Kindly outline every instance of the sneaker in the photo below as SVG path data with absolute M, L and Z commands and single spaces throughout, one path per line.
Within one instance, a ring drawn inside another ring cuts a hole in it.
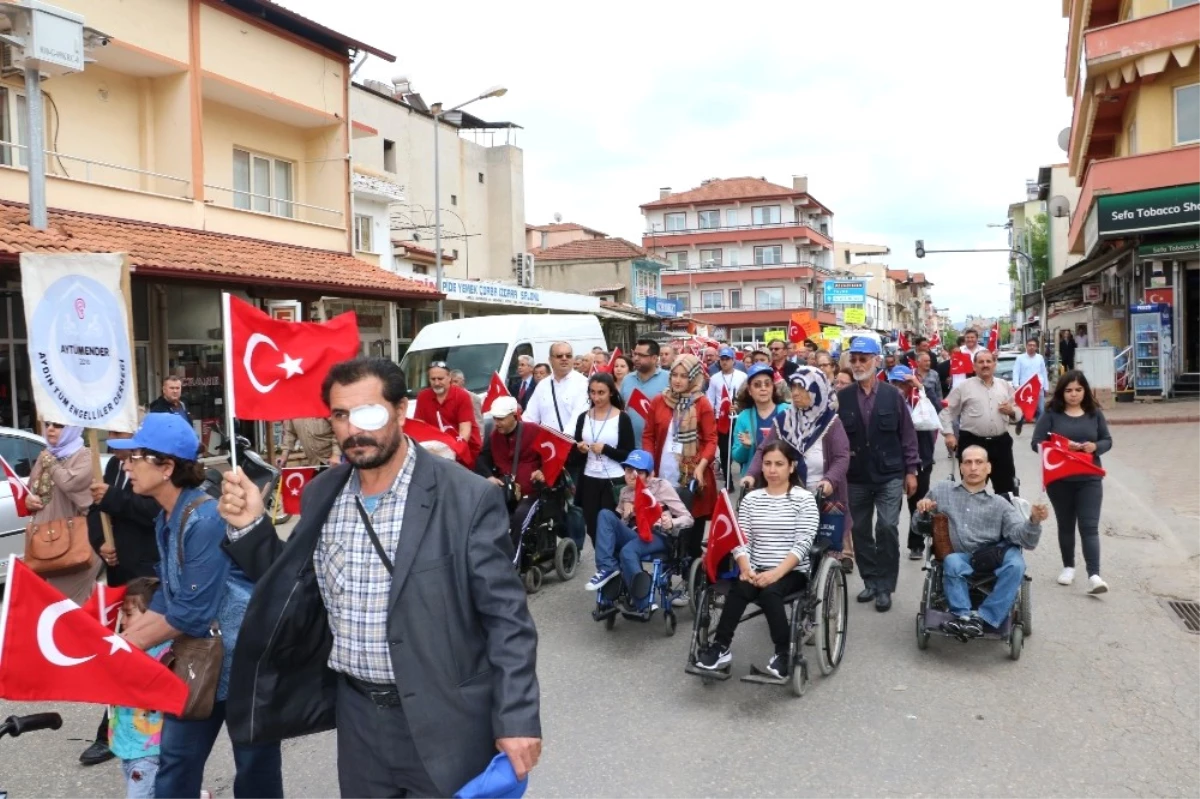
M 672 607 L 687 607 L 690 602 L 690 597 L 689 593 L 686 589 L 681 592 L 679 596 L 674 597 L 671 602 Z
M 922 560 L 924 556 L 923 550 L 910 550 L 908 556 L 909 560 Z
M 585 590 L 592 591 L 598 590 L 606 584 L 612 579 L 617 576 L 618 571 L 614 570 L 600 570 L 596 572 L 585 586 Z
M 725 665 L 730 663 L 732 658 L 730 647 L 714 642 L 705 647 L 701 652 L 696 665 L 702 669 L 711 670 L 716 670 Z
M 1060 574 L 1057 579 L 1058 584 L 1066 586 L 1071 585 L 1073 582 L 1075 574 L 1075 569 L 1072 567 L 1065 567 Z
M 981 621 L 975 617 L 960 617 L 943 623 L 942 629 L 954 635 L 964 642 L 973 638 L 979 637 L 983 632 Z
M 788 655 L 776 653 L 770 659 L 765 666 L 767 673 L 779 679 L 785 679 L 790 676 L 790 667 Z
M 1100 594 L 1108 591 L 1108 584 L 1097 574 L 1089 576 L 1089 585 L 1088 594 Z

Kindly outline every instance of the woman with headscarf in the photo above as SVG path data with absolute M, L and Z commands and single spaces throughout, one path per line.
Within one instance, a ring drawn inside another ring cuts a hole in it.
M 685 354 L 677 357 L 670 370 L 668 388 L 653 399 L 643 433 L 642 448 L 654 454 L 656 475 L 674 486 L 686 488 L 695 480 L 691 513 L 695 521 L 686 544 L 688 555 L 699 557 L 704 526 L 714 507 L 719 487 L 715 469 L 717 438 L 714 409 L 702 390 L 705 369 L 702 362 L 694 356 Z
M 765 436 L 743 479 L 743 486 L 751 487 L 761 479 L 762 448 L 778 437 L 790 444 L 800 455 L 797 465 L 802 484 L 815 495 L 823 514 L 834 507 L 844 513 L 841 558 L 844 571 L 853 569 L 853 543 L 849 534 L 851 523 L 849 512 L 847 475 L 850 459 L 849 441 L 837 413 L 837 396 L 824 373 L 816 367 L 802 366 L 797 369 L 789 379 L 792 402 L 777 418 L 776 428 Z
M 53 520 L 87 516 L 92 503 L 90 487 L 93 480 L 90 451 L 83 443 L 83 428 L 47 423 L 44 431 L 48 446 L 40 455 L 32 467 L 29 481 L 30 491 L 25 503 L 31 514 L 30 522 L 39 525 Z M 90 597 L 100 569 L 100 560 L 94 553 L 87 568 L 73 573 L 48 577 L 47 581 L 67 597 L 81 605 Z M 84 528 L 79 534 L 86 536 L 88 531 Z

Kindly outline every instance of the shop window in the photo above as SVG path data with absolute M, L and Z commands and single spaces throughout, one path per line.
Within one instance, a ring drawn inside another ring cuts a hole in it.
M 234 207 L 291 218 L 294 214 L 293 162 L 234 148 L 233 154 Z

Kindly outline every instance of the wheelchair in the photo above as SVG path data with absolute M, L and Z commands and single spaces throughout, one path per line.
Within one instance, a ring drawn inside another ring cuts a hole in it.
M 932 537 L 932 515 L 926 513 L 915 516 L 913 522 L 916 531 L 926 538 L 923 593 L 915 624 L 917 646 L 922 651 L 927 649 L 931 636 L 935 634 L 967 643 L 967 639 L 960 638 L 953 633 L 942 628 L 944 623 L 955 618 L 951 612 L 943 590 L 943 562 L 933 554 Z M 995 630 L 985 626 L 984 633 L 977 638 L 1000 641 L 1008 646 L 1010 658 L 1015 661 L 1020 658 L 1025 638 L 1032 637 L 1032 617 L 1031 576 L 1025 573 L 1017 597 L 1003 625 Z M 978 608 L 994 589 L 996 578 L 994 573 L 970 575 L 967 580 L 972 609 Z M 1009 502 L 1025 502 L 1008 495 Z
M 626 586 L 621 574 L 612 578 L 596 592 L 596 605 L 592 612 L 593 620 L 604 623 L 607 630 L 614 629 L 618 615 L 630 621 L 649 623 L 656 610 L 641 613 L 630 609 L 650 594 L 651 602 L 663 611 L 664 634 L 671 637 L 675 634 L 678 621 L 672 601 L 683 595 L 685 588 L 690 586 L 686 579 L 700 560 L 687 556 L 686 543 L 694 528 L 680 528 L 676 534 L 667 536 L 667 552 L 642 557 L 642 564 L 652 564 L 649 571 L 644 570 L 635 578 L 633 587 Z M 686 488 L 676 488 L 683 505 L 691 511 L 693 496 Z M 676 577 L 681 581 L 673 589 L 672 584 Z
M 831 548 L 831 540 L 819 534 L 814 540 L 809 552 L 810 568 L 802 589 L 786 596 L 784 602 L 788 609 L 791 632 L 790 653 L 791 662 L 790 675 L 785 678 L 777 678 L 751 664 L 750 673 L 740 677 L 743 682 L 772 685 L 788 685 L 795 697 L 803 696 L 810 682 L 809 659 L 805 654 L 805 645 L 815 645 L 817 665 L 823 677 L 831 675 L 841 663 L 845 650 L 848 613 L 848 598 L 846 578 L 839 559 L 825 556 Z M 723 563 L 716 583 L 710 583 L 703 569 L 698 574 L 699 593 L 695 597 L 695 613 L 692 638 L 685 672 L 700 677 L 706 686 L 718 681 L 728 680 L 732 674 L 731 665 L 715 670 L 702 669 L 697 664 L 701 651 L 713 640 L 725 598 L 738 574 L 731 557 Z M 738 627 L 763 612 L 756 608 L 743 615 Z
M 541 486 L 537 500 L 533 504 L 522 524 L 521 534 L 514 555 L 514 564 L 528 594 L 537 593 L 543 587 L 545 576 L 553 570 L 562 582 L 574 578 L 579 562 L 579 548 L 577 542 L 570 537 L 567 519 L 572 501 L 568 485 L 561 478 L 554 487 Z

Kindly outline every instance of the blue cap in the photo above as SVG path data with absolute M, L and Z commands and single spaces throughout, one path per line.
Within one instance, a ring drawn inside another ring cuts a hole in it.
M 622 465 L 641 471 L 653 472 L 654 468 L 654 458 L 649 452 L 639 449 L 630 452 L 627 458 Z
M 719 350 L 719 358 L 732 358 L 736 357 L 735 350 L 731 347 L 727 346 L 723 347 Z
M 888 372 L 888 380 L 894 382 L 906 382 L 913 374 L 912 370 L 908 367 L 903 365 L 897 365 Z
M 849 349 L 849 353 L 865 354 L 878 356 L 882 353 L 879 345 L 874 339 L 864 336 L 856 336 L 852 342 Z
M 197 460 L 200 442 L 192 428 L 179 416 L 173 413 L 149 413 L 133 438 L 107 441 L 109 449 L 121 450 L 146 449 L 183 460 L 192 461 Z
M 773 378 L 775 370 L 770 364 L 757 363 L 751 365 L 747 370 L 747 381 L 749 381 L 761 374 L 770 374 Z

